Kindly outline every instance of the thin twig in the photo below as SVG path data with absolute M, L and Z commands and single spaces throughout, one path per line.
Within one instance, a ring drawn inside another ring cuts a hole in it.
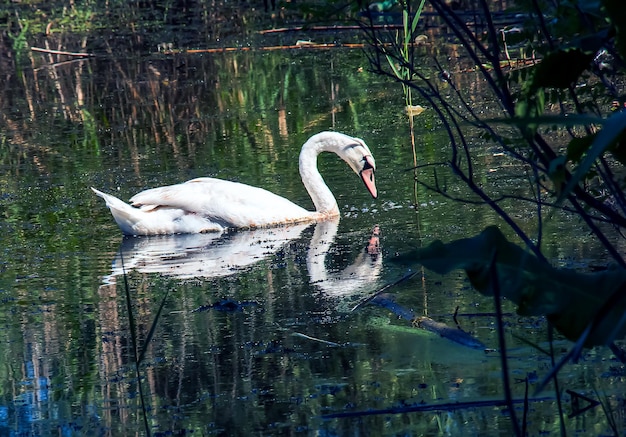
M 305 334 L 297 332 L 294 332 L 293 335 L 296 336 L 300 337 L 325 344 L 336 347 L 342 346 L 338 343 L 321 339 L 309 336 Z
M 143 415 L 144 426 L 147 436 L 150 437 L 151 433 L 148 421 L 141 378 L 139 354 L 138 351 L 138 342 L 135 319 L 134 318 L 130 290 L 124 265 L 124 259 L 122 251 L 120 247 L 120 256 L 124 281 L 125 288 L 126 302 L 129 320 L 129 327 L 131 336 L 132 344 L 133 357 L 135 365 L 135 371 L 140 399 Z
M 94 57 L 97 55 L 90 53 L 74 52 L 70 52 L 57 50 L 47 49 L 35 47 L 31 47 L 32 52 L 33 51 L 51 54 L 62 55 L 76 57 Z
M 528 401 L 529 397 L 529 380 L 527 375 L 524 379 L 525 387 L 524 397 L 523 410 L 522 426 L 521 435 L 526 437 L 527 433 L 527 427 L 528 417 L 529 405 Z
M 560 386 L 557 373 L 555 373 L 552 378 L 553 379 L 555 395 L 556 395 L 557 405 L 560 420 L 559 421 L 561 435 L 565 437 L 566 435 L 561 393 Z M 551 324 L 549 324 L 548 331 L 548 340 L 550 347 L 549 353 L 551 361 L 553 368 L 555 363 L 554 338 L 554 329 Z
M 351 310 L 352 312 L 359 308 L 368 303 L 379 295 L 387 290 L 392 287 L 412 278 L 420 272 L 416 271 L 415 272 L 411 272 L 404 275 L 404 276 L 392 283 L 387 284 L 378 290 L 373 294 L 363 299 L 356 304 Z
M 442 404 L 427 404 L 417 403 L 413 405 L 405 405 L 398 407 L 379 409 L 378 410 L 372 409 L 360 411 L 346 411 L 328 414 L 322 416 L 323 419 L 345 418 L 351 418 L 375 415 L 404 414 L 414 412 L 443 411 L 447 412 L 452 411 L 466 409 L 487 408 L 497 406 L 502 406 L 506 405 L 506 401 L 499 399 L 491 400 L 464 402 L 453 402 Z M 513 405 L 526 402 L 543 402 L 553 400 L 553 398 L 547 397 L 540 397 L 527 399 L 516 399 L 512 400 Z
M 258 34 L 263 35 L 279 33 L 299 32 L 304 30 L 309 31 L 333 31 L 356 30 L 362 30 L 364 26 L 358 25 L 345 25 L 315 26 L 298 26 L 270 29 L 258 31 Z M 402 28 L 402 25 L 398 24 L 372 24 L 371 27 L 375 29 L 397 29 Z
M 496 315 L 496 325 L 498 336 L 498 343 L 500 352 L 502 372 L 502 376 L 505 395 L 506 404 L 509 410 L 509 414 L 516 437 L 520 437 L 523 435 L 520 429 L 517 419 L 513 403 L 508 366 L 508 360 L 506 350 L 506 343 L 504 331 L 500 289 L 496 263 L 497 251 L 494 251 L 489 268 L 491 279 Z

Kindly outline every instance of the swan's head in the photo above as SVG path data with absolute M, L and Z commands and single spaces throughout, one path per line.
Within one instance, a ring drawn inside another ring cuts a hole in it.
M 338 134 L 344 137 L 341 142 L 341 147 L 336 152 L 343 160 L 347 162 L 354 172 L 358 174 L 364 183 L 369 192 L 373 198 L 377 198 L 377 189 L 375 183 L 375 174 L 376 166 L 374 158 L 369 148 L 362 139 L 346 136 L 348 135 Z
M 318 176 L 316 165 L 317 154 L 325 151 L 334 153 L 347 162 L 354 172 L 360 176 L 369 192 L 373 198 L 377 198 L 377 192 L 374 175 L 376 167 L 374 158 L 368 147 L 362 139 L 351 137 L 342 133 L 327 131 L 312 136 L 303 146 L 300 156 L 300 170 L 303 181 L 306 186 L 309 175 L 314 169 Z

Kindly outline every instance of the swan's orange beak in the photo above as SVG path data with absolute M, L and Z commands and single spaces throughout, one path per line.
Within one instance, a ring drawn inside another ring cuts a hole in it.
M 371 157 L 368 156 L 364 158 L 365 162 L 364 168 L 359 172 L 360 176 L 364 183 L 366 187 L 372 196 L 373 198 L 377 198 L 377 189 L 375 183 L 375 179 L 374 175 L 375 171 L 374 167 L 372 163 Z

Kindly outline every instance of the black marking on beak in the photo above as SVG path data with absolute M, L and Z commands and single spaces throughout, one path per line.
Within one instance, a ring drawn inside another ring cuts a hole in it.
M 373 198 L 377 198 L 377 191 L 374 177 L 375 169 L 370 160 L 370 156 L 368 155 L 363 157 L 364 165 L 363 163 L 363 168 L 359 173 L 360 176 L 366 187 L 372 196 Z

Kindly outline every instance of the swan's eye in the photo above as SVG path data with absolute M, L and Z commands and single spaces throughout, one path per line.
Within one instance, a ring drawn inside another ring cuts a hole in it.
M 363 170 L 372 169 L 374 169 L 373 165 L 371 163 L 370 159 L 367 159 L 371 157 L 368 155 L 366 156 L 364 156 L 362 160 L 364 162 L 363 166 Z

